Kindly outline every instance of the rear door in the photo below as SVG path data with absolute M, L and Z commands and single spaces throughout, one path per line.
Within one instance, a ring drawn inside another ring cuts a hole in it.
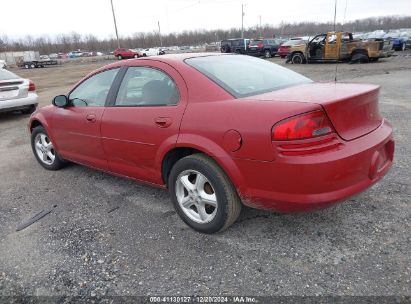
M 71 105 L 65 108 L 56 108 L 53 118 L 53 134 L 59 150 L 63 157 L 90 166 L 102 169 L 107 171 L 107 162 L 103 151 L 100 133 L 101 119 L 105 109 L 105 105 L 108 94 L 114 80 L 119 72 L 119 68 L 116 68 L 95 74 L 78 85 L 68 96 Z
M 128 67 L 117 93 L 104 113 L 102 120 L 101 131 L 103 147 L 107 158 L 109 167 L 111 171 L 134 178 L 155 183 L 161 183 L 161 170 L 158 160 L 164 151 L 174 145 L 177 140 L 181 121 L 187 102 L 187 89 L 184 81 L 178 72 L 169 65 L 153 60 L 143 60 L 132 64 L 136 65 Z

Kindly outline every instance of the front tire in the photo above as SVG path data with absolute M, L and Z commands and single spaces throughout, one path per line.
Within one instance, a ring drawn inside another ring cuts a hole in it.
M 65 164 L 64 160 L 60 157 L 55 149 L 53 144 L 46 131 L 42 126 L 37 126 L 39 127 L 34 128 L 31 135 L 31 144 L 34 155 L 41 166 L 48 170 L 54 170 L 52 171 L 58 170 L 64 166 Z
M 294 64 L 302 64 L 304 61 L 303 55 L 300 53 L 296 53 L 294 54 L 293 54 L 291 58 L 291 62 Z
M 265 58 L 271 58 L 272 57 L 271 54 L 270 50 L 266 50 L 264 53 Z
M 240 214 L 242 205 L 236 190 L 227 176 L 214 160 L 207 156 L 202 154 L 194 154 L 180 159 L 173 167 L 169 176 L 168 185 L 171 197 L 176 211 L 185 223 L 192 228 L 197 231 L 210 234 L 224 230 L 234 223 Z
M 122 60 L 124 58 L 120 55 L 117 56 L 118 60 Z

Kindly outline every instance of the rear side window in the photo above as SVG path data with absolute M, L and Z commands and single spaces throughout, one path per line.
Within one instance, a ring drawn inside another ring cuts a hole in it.
M 73 106 L 82 107 L 86 106 L 93 107 L 104 106 L 106 101 L 107 96 L 115 77 L 117 74 L 119 69 L 117 68 L 115 69 L 107 70 L 94 75 L 87 79 L 78 86 L 70 93 L 69 98 Z
M 222 55 L 220 56 L 209 56 L 192 58 L 186 59 L 186 63 L 193 67 L 223 88 L 232 95 L 237 98 L 245 97 L 264 93 L 299 84 L 312 82 L 311 80 L 297 73 L 265 60 L 243 55 Z
M 157 69 L 145 67 L 129 67 L 122 81 L 116 100 L 116 106 L 164 106 L 177 104 L 179 100 L 179 93 L 175 83 L 167 74 Z

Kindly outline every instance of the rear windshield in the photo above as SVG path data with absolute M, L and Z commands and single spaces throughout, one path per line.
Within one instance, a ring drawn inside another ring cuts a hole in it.
M 0 69 L 0 80 L 18 79 L 20 78 L 20 77 L 9 71 L 4 69 Z
M 221 55 L 219 56 L 210 56 L 191 58 L 185 60 L 186 63 L 193 67 L 216 83 L 232 95 L 237 98 L 245 97 L 260 94 L 295 85 L 312 82 L 311 80 L 295 72 L 265 60 L 243 55 Z

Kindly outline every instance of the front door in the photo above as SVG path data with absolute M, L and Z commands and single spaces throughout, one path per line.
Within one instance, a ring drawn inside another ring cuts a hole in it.
M 165 148 L 176 143 L 183 114 L 187 101 L 187 91 L 184 81 L 177 71 L 168 65 L 160 62 L 144 60 L 132 64 L 136 65 L 128 67 L 120 86 L 116 98 L 103 114 L 101 130 L 102 140 L 109 167 L 111 171 L 137 179 L 144 180 L 154 183 L 162 183 L 158 160 Z
M 323 60 L 324 58 L 325 45 L 326 35 L 324 34 L 323 34 L 315 36 L 309 43 L 308 46 L 308 58 L 311 60 Z
M 110 89 L 119 69 L 117 68 L 98 73 L 90 77 L 81 83 L 69 94 L 70 106 L 63 108 L 57 108 L 53 118 L 53 135 L 58 149 L 63 158 L 75 161 L 90 166 L 102 169 L 107 171 L 107 162 L 103 152 L 100 133 L 101 121 L 105 108 L 105 103 Z

